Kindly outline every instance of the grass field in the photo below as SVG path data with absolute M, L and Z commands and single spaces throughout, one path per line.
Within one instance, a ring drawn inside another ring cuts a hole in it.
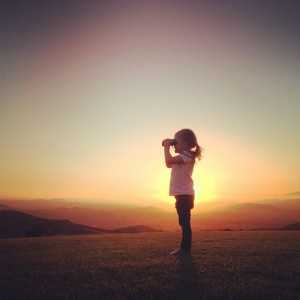
M 193 256 L 180 258 L 169 256 L 169 251 L 177 247 L 180 240 L 180 233 L 115 234 L 16 239 L 0 239 L 0 299 L 215 299 L 300 299 L 300 232 L 269 232 L 198 232 L 193 235 Z

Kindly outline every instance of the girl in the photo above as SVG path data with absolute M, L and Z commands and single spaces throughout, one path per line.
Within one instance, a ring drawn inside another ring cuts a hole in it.
M 190 222 L 191 210 L 194 206 L 194 192 L 192 176 L 194 165 L 197 158 L 198 162 L 201 158 L 202 148 L 198 145 L 196 136 L 192 130 L 188 129 L 182 129 L 175 134 L 174 139 L 167 139 L 163 140 L 162 144 L 164 148 L 165 163 L 168 168 L 172 168 L 171 174 L 169 194 L 171 196 L 175 196 L 176 201 L 176 205 L 175 205 L 179 219 L 179 224 L 182 230 L 182 239 L 180 248 L 175 250 L 170 253 L 172 255 L 179 255 L 189 253 L 191 253 L 191 248 L 192 234 Z M 170 152 L 170 147 L 174 146 L 175 152 L 180 154 L 176 156 L 172 156 Z

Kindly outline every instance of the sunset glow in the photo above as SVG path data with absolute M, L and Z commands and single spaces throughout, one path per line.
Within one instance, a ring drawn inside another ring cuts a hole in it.
M 299 22 L 290 8 L 282 18 L 276 19 L 277 6 L 272 9 L 259 7 L 259 0 L 246 7 L 234 3 L 221 7 L 206 1 L 146 2 L 142 4 L 135 2 L 114 4 L 103 1 L 74 1 L 66 11 L 60 11 L 60 2 L 48 3 L 34 10 L 34 4 L 20 5 L 19 9 L 9 5 L 1 12 L 10 18 L 2 18 L 3 50 L 1 54 L 3 83 L 1 87 L 0 198 L 57 198 L 113 202 L 144 205 L 162 205 L 173 207 L 175 202 L 168 194 L 170 171 L 164 166 L 162 139 L 173 136 L 176 131 L 185 127 L 192 128 L 198 136 L 199 144 L 204 148 L 203 160 L 195 166 L 194 180 L 196 193 L 196 203 L 227 200 L 242 201 L 279 197 L 300 190 L 300 164 L 299 113 L 300 109 L 299 26 L 294 26 L 293 22 Z

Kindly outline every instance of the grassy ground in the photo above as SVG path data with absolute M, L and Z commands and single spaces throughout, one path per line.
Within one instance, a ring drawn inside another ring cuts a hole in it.
M 180 233 L 117 234 L 17 239 L 0 240 L 0 299 L 215 299 L 300 299 L 300 239 L 299 232 L 198 232 L 193 235 L 193 256 L 181 258 L 171 257 L 167 254 L 176 247 L 180 241 Z

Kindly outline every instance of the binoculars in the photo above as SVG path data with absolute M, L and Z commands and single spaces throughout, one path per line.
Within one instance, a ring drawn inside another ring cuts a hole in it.
M 174 146 L 178 143 L 177 142 L 175 139 L 171 139 L 170 141 L 170 145 L 173 146 Z M 162 146 L 164 146 L 164 144 L 162 141 Z

